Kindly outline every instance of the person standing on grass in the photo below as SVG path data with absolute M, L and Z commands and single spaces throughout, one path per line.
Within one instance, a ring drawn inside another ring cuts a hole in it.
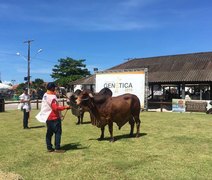
M 23 94 L 22 94 L 19 96 L 20 102 L 22 105 L 21 109 L 23 112 L 23 128 L 25 129 L 29 129 L 28 122 L 30 114 L 31 107 L 30 102 L 30 97 L 28 93 L 28 89 L 26 88 L 23 89 Z
M 49 152 L 53 152 L 64 153 L 65 151 L 66 150 L 62 150 L 60 146 L 61 140 L 62 131 L 61 120 L 61 111 L 66 110 L 64 109 L 69 109 L 72 107 L 68 106 L 60 106 L 57 100 L 56 93 L 55 89 L 56 87 L 55 83 L 51 82 L 47 84 L 47 92 L 43 95 L 41 107 L 41 110 L 36 117 L 40 122 L 46 122 L 47 128 L 46 137 L 46 141 L 47 151 Z M 55 150 L 53 147 L 51 142 L 53 134 L 55 134 Z

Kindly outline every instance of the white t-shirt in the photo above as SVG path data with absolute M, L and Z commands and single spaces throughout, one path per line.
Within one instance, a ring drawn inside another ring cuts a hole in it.
M 28 112 L 32 109 L 31 108 L 30 102 L 24 102 L 22 106 L 23 109 L 26 109 L 26 112 Z M 20 102 L 21 100 L 28 101 L 30 100 L 30 96 L 24 93 L 19 96 Z
M 188 94 L 185 96 L 185 100 L 191 100 L 190 96 Z

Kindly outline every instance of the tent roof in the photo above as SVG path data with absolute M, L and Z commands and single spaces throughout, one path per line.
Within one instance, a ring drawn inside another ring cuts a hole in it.
M 12 86 L 6 84 L 0 83 L 0 89 L 12 89 Z

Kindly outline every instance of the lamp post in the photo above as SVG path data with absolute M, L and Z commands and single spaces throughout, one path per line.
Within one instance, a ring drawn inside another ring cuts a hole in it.
M 25 41 L 23 42 L 28 44 L 28 56 L 27 60 L 28 64 L 27 79 L 28 94 L 30 94 L 30 43 L 34 40 L 27 40 L 29 41 Z
M 26 61 L 27 59 L 27 82 L 28 94 L 30 94 L 30 76 L 31 78 L 30 73 L 30 48 L 31 42 L 35 41 L 33 40 L 28 40 L 23 42 L 28 44 L 28 55 L 26 60 L 26 57 L 22 56 L 19 52 L 16 53 L 17 55 L 23 57 Z M 36 55 L 42 51 L 42 49 L 39 49 L 35 55 Z

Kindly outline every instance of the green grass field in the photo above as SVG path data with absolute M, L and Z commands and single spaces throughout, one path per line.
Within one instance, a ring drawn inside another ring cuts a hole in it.
M 22 112 L 17 110 L 0 113 L 0 179 L 25 179 L 29 180 L 36 179 L 56 179 L 67 180 L 72 179 L 99 180 L 118 179 L 131 180 L 135 179 L 139 180 L 144 179 L 163 179 L 167 180 L 176 179 L 194 179 L 201 180 L 212 179 L 212 116 L 199 113 L 175 113 L 141 112 L 141 138 L 128 138 L 130 127 L 127 123 L 120 131 L 114 123 L 114 135 L 116 140 L 113 144 L 108 141 L 109 134 L 107 127 L 105 132 L 106 140 L 98 141 L 100 134 L 100 129 L 91 125 L 88 114 L 85 117 L 85 124 L 81 125 L 76 125 L 76 118 L 68 112 L 63 123 L 62 148 L 67 150 L 65 154 L 46 153 L 45 138 L 46 129 L 45 124 L 40 123 L 34 118 L 38 111 L 33 109 L 29 124 L 32 129 L 26 130 L 22 129 Z

